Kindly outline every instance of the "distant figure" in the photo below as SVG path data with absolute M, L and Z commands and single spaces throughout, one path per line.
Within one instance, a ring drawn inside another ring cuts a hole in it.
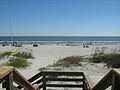
M 3 47 L 7 45 L 3 43 L 2 46 Z
M 89 48 L 89 46 L 85 44 L 83 44 L 83 48 Z
M 35 41 L 35 44 L 33 44 L 33 47 L 38 47 L 38 45 Z
M 8 44 L 8 42 L 4 42 L 3 41 L 2 46 L 7 46 Z
M 86 44 L 86 48 L 89 48 L 88 44 L 87 46 Z
M 83 44 L 83 48 L 87 47 L 85 46 L 87 45 Z
M 17 44 L 17 42 L 13 42 L 12 45 L 12 46 L 16 46 Z

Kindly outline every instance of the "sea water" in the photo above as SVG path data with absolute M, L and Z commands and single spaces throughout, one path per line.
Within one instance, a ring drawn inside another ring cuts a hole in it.
M 15 42 L 28 43 L 32 43 L 36 42 L 42 44 L 51 44 L 49 43 L 54 44 L 58 44 L 62 43 L 61 44 L 65 43 L 74 44 L 81 44 L 85 43 L 90 44 L 120 44 L 120 36 L 11 36 L 13 37 L 9 36 L 0 36 L 0 41 L 1 43 L 6 42 Z

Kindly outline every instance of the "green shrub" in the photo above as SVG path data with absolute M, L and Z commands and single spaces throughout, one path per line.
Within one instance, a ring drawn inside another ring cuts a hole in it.
M 34 58 L 32 54 L 27 52 L 19 52 L 14 55 L 14 56 L 27 59 L 32 58 L 33 59 Z
M 2 53 L 0 53 L 0 59 L 6 57 L 7 55 L 7 57 L 11 55 L 10 53 L 6 52 Z
M 120 68 L 120 54 L 114 53 L 116 54 L 109 54 L 109 61 L 107 63 L 108 68 L 109 67 Z
M 67 67 L 74 66 L 80 66 L 82 64 L 79 62 L 83 61 L 83 58 L 80 56 L 70 56 L 72 57 L 68 57 L 58 60 L 55 64 L 54 62 L 53 66 L 63 66 Z
M 4 64 L 7 66 L 12 66 L 18 68 L 24 68 L 28 67 L 31 63 L 30 64 L 27 60 L 20 58 L 12 58 L 6 63 Z
M 103 52 L 103 49 L 101 49 L 97 48 L 96 50 L 95 48 L 95 52 L 90 60 L 91 62 L 98 63 L 102 63 L 100 62 L 106 63 L 108 67 L 120 68 L 120 54 L 119 49 L 116 49 L 116 48 L 112 50 L 110 50 L 112 51 L 108 53 L 104 53 L 107 51 L 104 50 Z

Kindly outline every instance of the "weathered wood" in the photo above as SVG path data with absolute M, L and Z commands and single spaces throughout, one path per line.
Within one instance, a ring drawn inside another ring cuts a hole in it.
M 39 89 L 43 88 L 43 82 L 39 87 Z
M 33 82 L 35 80 L 39 78 L 43 75 L 42 72 L 40 72 L 38 73 L 29 79 L 28 80 L 29 82 Z
M 21 90 L 17 88 L 18 87 L 13 86 L 13 90 Z
M 63 76 L 61 75 L 66 76 L 83 76 L 83 72 L 71 72 L 59 71 L 43 71 L 44 74 L 51 76 L 51 75 L 54 76 Z
M 98 83 L 94 86 L 92 90 L 99 90 L 97 89 L 101 90 L 104 90 L 110 86 L 112 85 L 112 90 L 119 90 L 118 88 L 120 87 L 119 83 L 118 85 L 120 78 L 120 69 L 112 69 L 109 73 L 105 75 L 106 76 L 102 78 L 99 82 L 100 83 Z M 116 77 L 117 77 L 117 78 L 116 79 Z M 117 89 L 116 88 L 117 86 Z
M 83 72 L 72 72 L 58 71 L 42 71 L 43 77 L 43 84 L 40 86 L 43 86 L 43 90 L 46 90 L 46 87 L 64 87 L 62 88 L 66 87 L 70 87 L 73 88 L 71 87 L 76 88 L 83 88 L 83 80 L 84 82 L 83 77 Z M 49 84 L 45 83 L 48 81 L 60 81 L 65 82 L 63 81 L 70 82 L 79 82 L 79 86 L 78 84 L 73 85 L 75 84 L 61 84 L 63 85 L 59 84 Z M 58 76 L 67 76 L 67 77 L 62 78 L 58 78 Z M 78 77 L 77 78 L 71 77 L 73 78 L 68 78 L 68 76 L 72 76 Z
M 112 90 L 120 90 L 120 79 L 114 74 L 113 73 L 112 82 Z
M 32 84 L 35 84 L 42 83 L 43 82 L 43 78 L 42 78 L 37 81 Z
M 39 86 L 41 86 L 39 84 L 35 84 L 33 85 L 36 90 L 39 90 Z
M 112 82 L 112 71 L 109 72 L 109 73 L 105 75 L 106 76 L 102 78 L 92 89 L 93 90 L 98 90 L 99 87 L 99 90 L 104 90 L 110 86 Z
M 84 76 L 85 84 L 86 82 L 90 90 L 94 87 L 95 84 L 93 82 L 88 75 L 88 73 L 87 75 L 84 71 Z
M 13 88 L 13 83 L 14 81 L 19 85 L 23 86 L 25 89 L 30 90 L 35 90 L 35 89 L 22 75 L 13 67 L 10 66 L 6 67 L 0 68 L 0 81 L 1 83 L 4 82 L 3 85 L 4 88 L 5 86 L 6 90 L 13 90 L 14 86 Z
M 13 90 L 13 73 L 11 71 L 11 73 L 7 75 L 6 80 L 6 90 Z
M 82 88 L 83 86 L 84 85 L 80 85 L 68 84 L 46 84 L 46 87 L 65 87 L 78 88 Z
M 14 76 L 12 77 L 14 77 L 14 81 L 19 85 L 22 87 L 26 88 L 24 89 L 34 90 L 35 90 L 35 89 L 28 80 L 27 80 L 16 70 L 14 70 L 13 74 L 14 72 Z
M 0 79 L 0 83 L 4 82 L 6 78 L 6 76 Z
M 0 68 L 0 83 L 3 83 L 3 85 L 6 89 L 7 90 L 20 90 L 18 89 L 17 88 L 13 86 L 13 82 L 15 82 L 26 90 L 35 90 L 42 88 L 44 89 L 42 90 L 46 90 L 46 87 L 61 87 L 65 88 L 63 87 L 78 88 L 82 88 L 84 90 L 104 90 L 110 86 L 111 84 L 112 86 L 112 90 L 120 90 L 120 69 L 114 69 L 112 70 L 101 79 L 100 82 L 93 87 L 94 83 L 93 85 L 92 81 L 85 73 L 81 72 L 74 72 L 58 71 L 43 71 L 37 74 L 28 80 L 25 79 L 15 68 L 11 67 Z M 63 84 L 65 83 L 59 84 L 59 83 L 57 84 L 47 83 L 48 81 L 52 82 L 56 81 L 65 82 L 80 82 L 76 84 Z M 59 76 L 65 76 L 63 77 L 57 77 Z M 30 84 L 33 83 L 34 85 Z
M 1 67 L 0 70 L 0 79 L 1 79 L 7 75 L 14 70 L 14 67 L 8 66 L 4 67 Z
M 46 74 L 43 73 L 43 90 L 46 90 Z
M 76 81 L 79 82 L 83 82 L 83 79 L 79 78 L 46 78 L 46 81 L 65 81 L 70 82 L 68 81 L 72 82 L 70 81 L 74 82 Z

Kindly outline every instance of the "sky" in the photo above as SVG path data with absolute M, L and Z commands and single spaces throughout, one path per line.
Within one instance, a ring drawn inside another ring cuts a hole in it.
M 10 24 L 11 26 L 12 34 L 15 36 L 120 36 L 120 0 L 0 0 L 0 36 L 9 36 L 11 35 L 10 28 Z

